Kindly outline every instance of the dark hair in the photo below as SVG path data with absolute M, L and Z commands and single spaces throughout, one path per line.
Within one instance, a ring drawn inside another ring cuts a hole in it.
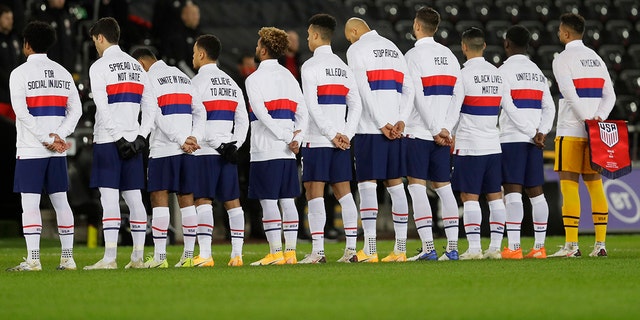
M 514 25 L 509 28 L 506 33 L 505 37 L 512 42 L 515 46 L 526 49 L 530 40 L 530 33 L 527 28 L 521 25 Z
M 331 39 L 336 28 L 337 23 L 335 18 L 328 14 L 317 14 L 313 16 L 308 20 L 308 26 L 312 26 L 319 34 L 322 40 L 329 40 Z
M 485 43 L 484 36 L 484 32 L 480 29 L 475 27 L 471 27 L 462 33 L 462 40 L 471 50 L 475 51 L 479 51 L 483 49 Z
M 156 56 L 155 55 L 152 50 L 146 47 L 141 47 L 137 48 L 131 52 L 131 56 L 135 59 L 138 60 L 142 58 L 152 58 L 153 60 L 157 60 Z
M 419 23 L 426 29 L 430 32 L 435 32 L 437 29 L 441 20 L 440 15 L 436 10 L 430 7 L 421 7 L 416 13 L 416 18 Z
M 274 27 L 262 27 L 259 31 L 260 40 L 261 44 L 265 47 L 270 58 L 277 59 L 283 56 L 285 51 L 289 44 L 288 36 L 285 31 Z
M 1 15 L 8 12 L 12 13 L 12 9 L 9 7 L 3 4 L 0 4 L 0 15 Z
M 56 35 L 55 31 L 52 26 L 47 23 L 40 21 L 32 21 L 26 25 L 23 31 L 23 38 L 25 43 L 28 43 L 35 53 L 46 53 L 51 46 L 56 42 Z
M 205 34 L 199 36 L 196 40 L 196 46 L 201 49 L 204 50 L 208 58 L 212 60 L 217 60 L 220 54 L 221 50 L 221 43 L 219 39 L 215 35 L 209 34 Z
M 98 20 L 89 30 L 90 36 L 94 37 L 101 35 L 110 43 L 114 44 L 118 44 L 120 36 L 120 28 L 117 21 L 111 17 L 106 17 Z
M 572 13 L 566 13 L 562 15 L 561 14 L 560 20 L 561 24 L 567 27 L 568 27 L 578 34 L 582 35 L 584 33 L 585 27 L 585 20 L 581 15 Z

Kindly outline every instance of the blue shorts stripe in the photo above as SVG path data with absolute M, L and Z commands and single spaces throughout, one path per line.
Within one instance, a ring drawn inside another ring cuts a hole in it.
M 110 104 L 127 102 L 132 103 L 140 103 L 142 98 L 142 94 L 132 93 L 117 93 L 119 94 L 114 94 L 108 95 L 108 103 Z
M 453 91 L 454 87 L 453 86 L 441 85 L 434 85 L 432 86 L 424 86 L 423 88 L 423 92 L 424 96 L 441 95 L 449 95 L 449 96 L 453 95 Z
M 346 96 L 340 95 L 318 95 L 318 104 L 327 104 L 331 105 L 335 104 L 344 105 L 346 104 Z
M 270 116 L 274 119 L 289 119 L 293 121 L 295 121 L 295 114 L 293 111 L 285 109 L 277 109 L 268 112 Z
M 463 104 L 461 109 L 461 113 L 463 113 L 472 115 L 485 116 L 497 116 L 499 113 L 499 106 L 474 106 Z
M 513 99 L 514 104 L 517 108 L 524 109 L 541 109 L 542 105 L 541 100 L 533 99 Z
M 579 97 L 582 98 L 602 98 L 603 94 L 603 89 L 601 88 L 576 88 L 576 92 Z
M 62 106 L 40 106 L 38 107 L 29 107 L 28 109 L 29 113 L 33 116 L 65 116 L 66 114 L 66 107 Z
M 207 114 L 207 120 L 222 120 L 233 121 L 235 118 L 235 113 L 234 111 L 222 110 L 216 110 L 212 111 L 208 111 Z M 250 114 L 253 116 L 253 113 Z
M 394 80 L 375 80 L 373 81 L 369 81 L 369 85 L 371 90 L 373 91 L 378 90 L 394 90 L 398 92 L 398 93 L 402 93 L 402 83 L 400 83 Z
M 166 105 L 161 107 L 161 111 L 163 115 L 180 114 L 191 114 L 191 105 L 185 104 L 169 104 L 171 105 Z

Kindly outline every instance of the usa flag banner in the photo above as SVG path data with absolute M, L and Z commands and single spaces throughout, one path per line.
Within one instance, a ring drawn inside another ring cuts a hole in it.
M 622 120 L 610 120 L 604 121 L 590 120 L 586 120 L 585 124 L 588 135 L 590 150 L 591 167 L 609 179 L 616 179 L 628 174 L 632 171 L 628 135 L 628 131 L 626 122 Z

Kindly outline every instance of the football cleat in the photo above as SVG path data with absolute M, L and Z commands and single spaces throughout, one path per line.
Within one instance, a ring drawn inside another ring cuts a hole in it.
M 387 256 L 385 257 L 380 261 L 385 262 L 406 262 L 407 260 L 406 253 L 404 252 L 397 253 L 394 251 Z
M 523 259 L 523 255 L 521 247 L 515 250 L 512 250 L 507 247 L 505 247 L 501 253 L 502 260 L 503 259 L 513 259 L 517 260 L 519 259 Z
M 92 265 L 86 266 L 82 269 L 85 270 L 100 270 L 113 269 L 117 269 L 117 264 L 115 260 L 111 261 L 105 261 L 104 258 Z
M 194 263 L 193 258 L 188 258 L 183 256 L 179 261 L 174 267 L 193 267 L 194 265 Z
M 59 266 L 55 269 L 60 270 L 76 270 L 77 268 L 76 264 L 73 258 L 62 258 L 61 257 Z
M 450 260 L 455 261 L 459 260 L 459 255 L 457 250 L 452 250 L 450 251 L 445 251 L 443 255 L 438 258 L 438 261 L 448 261 Z
M 284 258 L 285 264 L 297 264 L 297 262 L 296 251 L 294 250 L 292 251 L 288 251 L 284 252 Z
M 555 253 L 547 257 L 550 257 L 548 258 L 563 257 L 567 257 L 572 258 L 581 257 L 581 253 L 578 246 L 569 246 L 565 245 L 565 246 Z
M 483 256 L 482 251 L 473 251 L 467 250 L 467 251 L 463 253 L 459 256 L 459 260 L 476 260 L 483 259 Z
M 594 250 L 588 255 L 591 257 L 607 257 L 607 251 L 605 247 L 605 246 L 600 245 L 596 245 L 594 248 Z
M 216 264 L 215 263 L 212 257 L 206 258 L 201 258 L 199 255 L 193 258 L 193 266 L 196 267 L 212 267 Z
M 374 254 L 369 255 L 364 252 L 364 250 L 361 250 L 356 253 L 357 262 L 377 263 L 378 261 L 378 257 L 377 253 L 372 253 Z
M 168 263 L 166 259 L 164 259 L 160 261 L 155 260 L 153 256 L 152 255 L 148 257 L 147 258 L 144 264 L 144 268 L 168 268 Z
M 138 259 L 136 260 L 132 260 L 123 268 L 128 269 L 138 269 L 145 268 L 144 263 L 142 259 Z
M 19 271 L 41 271 L 42 269 L 41 264 L 39 260 L 28 260 L 25 258 L 23 258 L 24 261 L 22 262 L 17 266 L 10 268 L 6 269 L 6 271 L 12 271 L 10 272 Z
M 324 255 L 320 255 L 316 253 L 311 253 L 311 254 L 304 256 L 306 257 L 297 263 L 302 264 L 315 264 L 326 263 L 326 258 Z
M 280 251 L 279 252 L 267 254 L 265 257 L 255 262 L 251 263 L 251 266 L 255 266 L 276 265 L 281 265 L 285 264 L 284 254 Z
M 351 249 L 345 249 L 343 256 L 338 260 L 337 261 L 337 262 L 348 263 L 353 263 L 358 262 L 358 258 L 356 254 L 356 251 Z
M 416 255 L 407 259 L 407 261 L 434 261 L 438 260 L 438 256 L 436 250 L 432 250 L 428 252 L 422 251 L 418 248 L 419 253 Z
M 499 249 L 489 249 L 485 250 L 483 255 L 482 258 L 485 259 L 502 259 L 501 253 Z
M 546 251 L 547 250 L 543 247 L 539 249 L 533 249 L 524 257 L 527 258 L 532 258 L 543 259 L 547 258 Z
M 232 258 L 231 258 L 229 262 L 228 261 L 228 266 L 234 266 L 236 267 L 243 266 L 243 263 L 242 256 L 236 256 Z

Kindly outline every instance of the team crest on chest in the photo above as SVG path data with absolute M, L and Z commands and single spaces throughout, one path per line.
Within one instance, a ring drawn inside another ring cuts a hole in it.
M 611 123 L 599 122 L 600 136 L 601 141 L 610 148 L 617 144 L 619 140 L 617 124 Z

